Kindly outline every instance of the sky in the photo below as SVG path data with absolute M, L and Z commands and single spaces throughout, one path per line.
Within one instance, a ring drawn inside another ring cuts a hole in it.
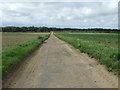
M 68 2 L 59 2 L 55 1 L 49 2 L 13 2 L 15 1 L 7 2 L 1 2 L 0 5 L 0 14 L 1 26 L 42 26 L 52 27 L 77 28 L 118 28 L 118 1 L 116 0 L 111 0 L 107 1 L 101 0 L 103 1 L 93 2 L 94 1 L 90 2 L 86 1 L 87 2 L 72 2 L 74 1 Z

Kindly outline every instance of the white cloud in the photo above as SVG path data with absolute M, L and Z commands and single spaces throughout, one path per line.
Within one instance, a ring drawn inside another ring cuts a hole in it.
M 113 1 L 114 2 L 118 2 L 120 0 L 0 0 L 0 2 L 104 2 L 102 1 L 107 2 Z
M 47 26 L 66 27 L 104 27 L 117 28 L 117 12 L 118 14 L 117 7 L 117 2 L 79 2 L 76 3 L 72 2 L 56 3 L 52 2 L 48 3 L 42 2 L 44 3 L 0 3 L 0 5 L 3 15 L 3 24 L 4 26 L 9 25 L 25 26 L 28 25 L 43 26 Z

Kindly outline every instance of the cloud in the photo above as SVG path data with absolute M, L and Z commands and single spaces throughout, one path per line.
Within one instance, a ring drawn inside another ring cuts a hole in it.
M 118 9 L 117 11 L 118 5 L 117 7 L 117 2 L 78 2 L 55 2 L 45 2 L 39 3 L 27 2 L 25 3 L 0 3 L 0 5 L 2 13 L 2 20 L 3 26 L 13 25 L 20 26 L 28 26 L 32 25 L 37 26 L 43 26 L 67 27 L 76 27 L 80 28 L 95 27 L 104 27 L 113 28 L 117 28 L 117 17 Z
M 118 2 L 120 0 L 0 0 L 0 2 L 110 2 L 110 1 L 114 2 Z

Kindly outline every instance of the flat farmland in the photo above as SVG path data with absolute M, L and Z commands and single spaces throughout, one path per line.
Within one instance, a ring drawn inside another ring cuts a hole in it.
M 100 64 L 96 60 L 89 57 L 85 54 L 80 52 L 70 45 L 54 36 L 54 35 L 52 32 L 50 36 L 45 42 L 41 47 L 40 47 L 24 61 L 20 67 L 15 71 L 7 81 L 3 83 L 3 87 L 6 88 L 117 88 L 118 86 L 118 77 L 109 72 Z M 89 51 L 93 52 L 95 51 L 96 55 L 96 57 L 98 53 L 95 50 L 100 51 L 94 47 L 96 46 L 88 48 L 86 45 L 88 45 L 92 46 L 92 43 L 88 43 L 85 45 L 82 41 L 81 44 L 81 48 L 83 48 Z M 62 36 L 60 37 L 65 39 L 63 40 L 68 40 L 72 42 L 72 43 L 76 45 L 77 44 L 73 42 L 77 40 L 73 37 L 75 36 L 73 33 L 73 36 L 69 37 L 64 36 L 60 34 L 58 35 L 57 33 L 57 36 Z M 15 61 L 17 60 L 9 59 L 8 61 L 8 57 L 6 57 L 8 62 L 12 60 Z M 7 65 L 7 61 L 6 63 L 5 62 L 7 68 L 11 67 Z M 103 51 L 102 50 L 103 54 L 104 54 L 107 56 L 105 52 Z M 27 50 L 23 49 L 24 50 L 20 52 L 24 52 Z M 117 60 L 113 59 L 115 62 L 115 64 Z M 18 50 L 14 50 L 12 51 L 16 51 Z
M 9 49 L 7 48 L 13 47 L 17 45 L 19 45 L 25 43 L 25 42 L 37 39 L 39 36 L 44 36 L 50 34 L 48 33 L 10 33 L 6 32 L 8 33 L 2 33 L 2 50 Z
M 97 59 L 100 63 L 106 65 L 108 69 L 108 71 L 112 71 L 119 72 L 120 75 L 120 59 L 118 51 L 119 51 L 118 46 L 118 39 L 119 35 L 118 34 L 110 33 L 77 33 L 71 32 L 73 33 L 69 32 L 64 32 L 62 33 L 57 33 L 56 36 L 61 39 L 65 41 L 70 44 L 76 48 L 78 48 L 81 52 L 86 53 L 92 58 L 93 58 Z
M 47 33 L 3 33 L 2 36 L 2 44 L 3 46 L 2 55 L 1 54 L 0 52 L 0 56 L 2 56 L 2 74 L 4 76 L 1 78 L 4 78 L 19 65 L 20 61 L 21 63 L 23 59 L 29 55 L 41 45 L 45 40 L 49 38 L 49 34 Z
M 118 50 L 118 39 L 119 35 L 114 33 L 75 33 L 67 32 L 65 33 L 59 33 L 59 35 L 66 37 L 70 37 L 68 38 L 73 37 L 75 39 L 76 43 L 81 41 L 85 41 L 86 42 L 87 41 L 96 43 L 100 45 L 100 44 L 105 46 L 108 47 L 113 48 L 117 48 Z

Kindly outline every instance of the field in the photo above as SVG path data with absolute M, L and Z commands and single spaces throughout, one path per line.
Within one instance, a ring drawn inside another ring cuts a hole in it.
M 34 40 L 38 38 L 38 36 L 42 36 L 50 34 L 48 33 L 8 33 L 4 32 L 6 33 L 2 33 L 2 50 L 4 50 L 15 46 L 18 45 L 25 43 L 27 41 Z
M 43 41 L 44 41 L 49 38 L 49 34 L 47 32 L 46 34 L 42 33 L 43 34 L 39 33 L 32 33 L 34 34 L 30 33 L 3 33 L 3 39 L 2 46 L 3 44 L 2 59 L 2 76 L 3 74 L 2 78 L 5 78 L 12 70 L 16 68 L 16 66 L 18 66 L 24 58 L 34 51 L 39 45 L 43 43 Z M 41 37 L 42 35 L 42 39 Z M 1 53 L 0 55 L 1 57 Z
M 108 68 L 109 71 L 113 71 L 117 74 L 117 73 L 120 68 L 118 69 L 119 60 L 118 55 L 118 44 L 117 40 L 118 36 L 117 34 L 91 33 L 90 34 L 86 33 L 60 32 L 62 33 L 56 32 L 58 33 L 51 32 L 51 34 L 49 35 L 37 33 L 29 34 L 31 33 L 21 33 L 21 37 L 17 33 L 3 33 L 6 34 L 12 34 L 10 38 L 12 42 L 13 42 L 10 47 L 9 45 L 8 48 L 4 49 L 2 53 L 2 72 L 3 88 L 32 88 L 30 87 L 39 88 L 92 88 L 117 88 L 118 86 L 118 79 L 117 75 L 116 75 L 112 75 L 115 74 L 107 71 Z M 19 39 L 20 39 L 22 43 L 18 43 Z M 39 37 L 39 36 L 43 35 L 43 38 Z M 17 37 L 19 36 L 19 38 L 15 39 L 15 37 Z M 71 47 L 72 44 L 75 48 Z M 108 67 L 106 70 L 105 65 Z M 14 38 L 11 39 L 13 35 Z M 79 52 L 79 48 L 80 50 L 82 52 Z M 25 38 L 26 36 L 26 40 L 24 40 Z M 43 45 L 42 43 L 45 41 Z M 84 53 L 88 53 L 88 55 L 86 54 Z M 78 50 L 74 49 L 77 48 Z
M 97 59 L 100 63 L 106 65 L 108 70 L 110 71 L 114 71 L 116 74 L 118 71 L 120 75 L 120 58 L 118 54 L 118 34 L 106 33 L 77 33 L 65 32 L 63 33 L 56 33 L 55 35 L 59 38 L 74 46 L 76 48 L 80 49 L 81 52 L 86 53 L 92 58 L 93 58 Z

